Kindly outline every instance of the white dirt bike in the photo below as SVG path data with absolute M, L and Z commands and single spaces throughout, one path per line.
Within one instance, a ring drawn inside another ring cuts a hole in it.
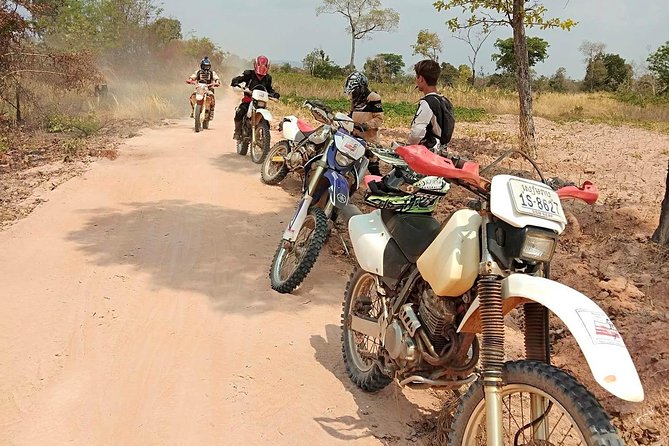
M 196 88 L 190 99 L 193 108 L 194 126 L 195 132 L 199 132 L 203 129 L 209 129 L 211 103 L 213 99 L 213 93 L 211 89 L 219 85 L 215 83 L 209 84 L 192 80 L 188 80 L 187 83 L 194 85 Z
M 251 95 L 252 99 L 247 112 L 243 119 L 241 133 L 241 138 L 237 143 L 237 154 L 244 156 L 250 150 L 251 159 L 254 163 L 259 164 L 263 161 L 264 155 L 268 153 L 270 146 L 271 135 L 270 134 L 270 124 L 273 118 L 270 112 L 266 107 L 269 100 L 278 100 L 269 96 L 262 86 L 258 86 L 252 91 L 246 88 L 234 87 L 236 89 Z
M 397 152 L 414 172 L 440 177 L 475 194 L 478 198 L 451 215 L 443 225 L 430 215 L 401 212 L 391 206 L 362 215 L 356 208 L 347 223 L 358 266 L 347 286 L 342 315 L 343 356 L 349 376 L 364 391 L 378 391 L 395 379 L 402 385 L 458 388 L 471 382 L 451 422 L 448 446 L 561 445 L 620 446 L 624 444 L 601 405 L 593 395 L 570 375 L 551 365 L 548 326 L 549 310 L 560 319 L 572 333 L 584 355 L 596 382 L 611 394 L 628 401 L 641 402 L 645 396 L 638 374 L 619 332 L 599 306 L 578 291 L 549 279 L 550 262 L 567 223 L 560 199 L 579 199 L 593 205 L 599 194 L 591 183 L 554 189 L 542 182 L 498 174 L 489 181 L 481 176 L 476 163 L 441 157 L 420 146 L 398 147 Z M 524 318 L 525 360 L 506 361 L 504 316 L 516 307 L 522 307 Z M 382 208 L 382 195 L 372 201 Z

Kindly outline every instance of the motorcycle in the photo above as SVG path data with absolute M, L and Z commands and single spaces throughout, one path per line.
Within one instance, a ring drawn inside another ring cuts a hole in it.
M 188 80 L 187 83 L 196 86 L 196 91 L 192 94 L 190 99 L 191 105 L 194 109 L 193 115 L 195 132 L 200 132 L 202 128 L 207 129 L 209 128 L 211 103 L 212 101 L 210 88 L 217 86 L 215 82 L 209 84 L 192 80 Z
M 326 147 L 327 139 L 323 137 L 324 133 L 295 116 L 285 116 L 279 126 L 279 130 L 283 133 L 283 139 L 275 144 L 264 157 L 261 168 L 261 179 L 263 183 L 270 185 L 278 184 L 291 172 L 304 172 L 304 168 L 308 161 L 323 151 Z M 326 125 L 332 125 L 334 116 L 331 110 L 322 102 L 308 99 L 304 104 L 310 111 L 316 120 Z
M 596 382 L 611 394 L 628 401 L 643 401 L 644 392 L 636 370 L 619 332 L 601 308 L 582 293 L 550 279 L 550 264 L 560 236 L 567 224 L 561 201 L 574 198 L 594 205 L 599 195 L 592 183 L 551 188 L 534 162 L 542 182 L 501 174 L 486 180 L 475 162 L 441 157 L 418 145 L 397 148 L 397 152 L 416 173 L 442 178 L 473 193 L 477 198 L 452 214 L 442 226 L 431 214 L 410 212 L 392 205 L 392 193 L 385 208 L 363 215 L 356 208 L 347 224 L 358 266 L 347 284 L 342 315 L 343 358 L 350 378 L 361 389 L 372 392 L 380 390 L 396 378 L 402 386 L 453 388 L 469 385 L 451 421 L 448 446 L 559 445 L 624 445 L 607 415 L 593 395 L 573 377 L 550 364 L 549 311 L 561 319 L 578 342 Z M 524 315 L 525 360 L 505 361 L 504 316 L 516 307 L 522 307 Z M 365 178 L 371 189 L 376 187 L 375 200 L 379 208 L 388 185 L 377 178 Z M 425 190 L 413 189 L 403 193 L 425 195 Z M 510 150 L 489 167 L 514 152 Z
M 369 162 L 365 156 L 366 144 L 364 140 L 350 135 L 354 128 L 354 123 L 350 117 L 342 113 L 336 113 L 332 118 L 332 125 L 325 124 L 308 137 L 315 141 L 324 141 L 325 150 L 308 161 L 304 166 L 303 195 L 292 218 L 287 227 L 272 262 L 269 275 L 272 289 L 282 293 L 290 293 L 301 284 L 315 263 L 328 235 L 328 220 L 336 221 L 338 211 L 347 205 L 350 197 L 357 189 Z
M 278 100 L 271 97 L 263 86 L 258 86 L 252 91 L 246 88 L 234 87 L 241 90 L 245 93 L 251 95 L 252 99 L 249 105 L 248 111 L 244 117 L 242 124 L 241 134 L 241 138 L 237 143 L 237 154 L 245 156 L 250 149 L 250 153 L 252 161 L 257 164 L 261 163 L 265 154 L 270 150 L 270 123 L 273 118 L 267 107 L 268 100 Z

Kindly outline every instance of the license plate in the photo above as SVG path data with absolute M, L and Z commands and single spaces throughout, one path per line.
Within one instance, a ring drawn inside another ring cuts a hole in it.
M 554 221 L 564 223 L 566 222 L 559 197 L 556 192 L 549 187 L 532 182 L 525 181 L 517 179 L 509 179 L 509 185 L 513 204 L 516 211 L 522 214 L 529 215 Z

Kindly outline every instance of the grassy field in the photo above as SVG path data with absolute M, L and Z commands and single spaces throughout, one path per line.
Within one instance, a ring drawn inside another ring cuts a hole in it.
M 669 132 L 669 103 L 660 103 L 641 105 L 619 101 L 612 93 L 584 93 L 568 94 L 547 92 L 534 94 L 534 115 L 555 121 L 564 121 L 585 120 L 616 125 L 627 124 L 665 132 Z M 518 100 L 515 92 L 489 88 L 483 89 L 466 87 L 444 87 L 440 91 L 451 100 L 456 110 L 456 121 L 478 121 L 493 115 L 518 113 Z M 349 111 L 350 105 L 343 94 L 343 79 L 324 80 L 297 73 L 284 73 L 278 72 L 273 74 L 275 87 L 290 105 L 296 105 L 304 98 L 319 98 L 340 111 Z M 411 84 L 372 83 L 370 87 L 381 95 L 386 113 L 388 126 L 409 126 L 420 94 Z

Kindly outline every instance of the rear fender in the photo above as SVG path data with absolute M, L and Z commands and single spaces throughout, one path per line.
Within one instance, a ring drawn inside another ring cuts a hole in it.
M 621 399 L 638 403 L 644 399 L 644 392 L 638 374 L 621 336 L 604 311 L 590 299 L 576 290 L 552 280 L 520 274 L 513 274 L 503 280 L 502 290 L 504 315 L 520 304 L 531 301 L 536 302 L 546 307 L 562 320 L 575 338 L 585 357 L 594 378 L 603 388 Z M 476 333 L 481 332 L 480 302 L 477 297 L 467 312 L 458 329 L 459 332 Z

